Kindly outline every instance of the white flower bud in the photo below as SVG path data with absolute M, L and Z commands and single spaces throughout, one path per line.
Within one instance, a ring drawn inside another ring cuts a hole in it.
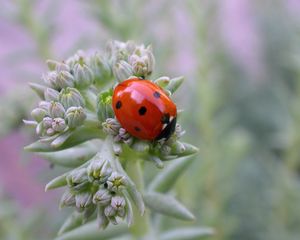
M 107 183 L 108 189 L 115 192 L 119 191 L 124 188 L 127 184 L 127 180 L 126 177 L 116 172 L 112 172 L 111 176 L 108 178 Z
M 58 76 L 57 72 L 56 71 L 53 71 L 49 72 L 46 74 L 42 76 L 42 78 L 46 84 L 56 89 L 60 88 L 59 87 L 56 82 L 56 80 Z
M 62 71 L 58 73 L 56 80 L 56 86 L 57 86 L 61 89 L 68 87 L 73 87 L 74 85 L 74 78 L 72 74 L 70 72 L 66 71 Z
M 60 201 L 60 208 L 64 207 L 65 206 L 71 206 L 75 205 L 75 195 L 71 192 L 68 190 L 65 192 L 64 193 Z
M 103 124 L 102 122 L 103 131 L 108 134 L 110 134 L 114 136 L 118 135 L 120 127 L 122 126 L 120 124 L 116 119 L 112 118 L 108 118 Z
M 114 209 L 118 210 L 124 208 L 126 203 L 125 199 L 123 198 L 125 197 L 117 196 L 113 196 L 111 200 L 111 205 Z
M 112 73 L 111 70 L 110 66 L 107 63 L 99 53 L 96 53 L 95 55 L 90 58 L 90 60 L 89 65 L 94 74 L 96 82 L 98 81 L 100 84 L 104 80 L 110 77 Z
M 114 217 L 115 216 L 117 212 L 113 207 L 109 205 L 110 206 L 107 206 L 104 210 L 104 212 L 105 216 L 110 217 Z
M 65 112 L 65 110 L 62 104 L 58 102 L 53 102 L 55 101 L 51 102 L 49 109 L 49 113 L 52 118 L 64 118 Z
M 138 47 L 137 47 L 133 54 L 129 57 L 128 61 L 130 65 L 131 65 L 133 69 L 134 75 L 145 78 L 153 73 L 155 61 L 152 51 L 151 46 L 150 46 L 146 48 L 142 45 Z
M 84 107 L 84 100 L 80 93 L 77 89 L 68 87 L 69 88 L 63 89 L 62 89 L 59 95 L 59 100 L 66 109 L 67 109 L 74 106 L 79 107 L 79 106 Z
M 101 157 L 100 158 L 94 158 L 87 168 L 87 173 L 90 180 L 91 181 L 97 181 L 101 183 L 105 182 L 112 172 L 112 170 L 108 162 Z M 98 155 L 94 156 L 96 157 Z
M 86 119 L 86 115 L 83 108 L 81 107 L 69 107 L 66 113 L 66 119 L 67 123 L 70 128 L 75 128 L 82 125 L 83 124 L 85 119 Z
M 47 115 L 47 111 L 41 108 L 36 108 L 32 110 L 31 115 L 34 119 L 35 120 L 38 122 L 41 122 L 46 115 Z
M 39 108 L 41 108 L 48 112 L 50 107 L 51 103 L 46 101 L 40 101 L 39 104 Z
M 54 129 L 50 128 L 48 128 L 46 132 L 47 135 L 50 136 L 54 135 L 55 133 Z
M 93 199 L 93 203 L 95 204 L 99 204 L 101 206 L 105 206 L 109 204 L 111 200 L 112 196 L 110 192 L 106 189 L 99 189 L 94 195 Z
M 65 120 L 61 118 L 54 118 L 52 122 L 52 127 L 54 131 L 59 132 L 63 132 L 61 131 L 65 130 L 66 126 Z
M 133 75 L 133 70 L 131 66 L 131 65 L 126 62 L 122 60 L 120 62 L 116 63 L 113 67 L 113 73 L 115 77 L 119 82 L 123 81 L 127 79 L 131 76 Z
M 45 129 L 52 128 L 52 125 L 53 119 L 49 117 L 45 117 L 44 119 L 43 117 L 43 126 Z
M 86 168 L 82 168 L 80 169 L 76 169 L 72 171 L 72 172 L 68 174 L 66 178 L 67 182 L 70 187 L 76 186 L 81 183 L 86 182 L 88 180 L 86 172 Z
M 74 66 L 73 72 L 74 70 L 74 77 L 75 83 L 78 88 L 84 88 L 88 87 L 93 83 L 94 77 L 92 70 L 86 65 L 82 65 L 78 63 Z
M 70 69 L 68 65 L 63 62 L 59 62 L 54 60 L 47 60 L 46 62 L 49 69 L 49 70 L 53 71 L 56 70 L 57 72 L 64 71 L 70 71 Z
M 50 102 L 51 101 L 58 101 L 59 92 L 51 88 L 47 88 L 44 93 L 44 96 L 45 100 Z
M 76 193 L 75 198 L 76 206 L 79 210 L 82 209 L 83 209 L 89 206 L 92 202 L 92 194 L 88 192 L 82 192 L 77 194 Z

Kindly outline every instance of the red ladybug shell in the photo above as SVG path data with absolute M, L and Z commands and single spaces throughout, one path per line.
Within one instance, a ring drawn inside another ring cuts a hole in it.
M 113 108 L 116 117 L 122 127 L 128 131 L 131 135 L 143 140 L 156 140 L 164 138 L 168 139 L 173 132 L 174 132 L 176 123 L 177 110 L 176 106 L 160 87 L 148 80 L 142 80 L 138 78 L 129 79 L 122 82 L 115 87 L 112 100 Z

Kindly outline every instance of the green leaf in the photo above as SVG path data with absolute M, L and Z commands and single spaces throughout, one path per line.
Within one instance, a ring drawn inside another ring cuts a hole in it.
M 181 158 L 177 160 L 172 161 L 172 163 L 167 166 L 164 170 L 159 173 L 149 185 L 148 189 L 149 191 L 166 192 L 170 190 L 174 185 L 179 176 L 182 174 L 193 160 L 193 158 L 189 157 L 184 157 L 186 158 Z
M 85 141 L 97 138 L 103 138 L 104 134 L 100 129 L 90 128 L 83 126 L 79 128 L 78 128 L 74 131 L 72 133 L 70 137 L 60 146 L 56 148 L 52 146 L 50 142 L 45 142 L 41 140 L 39 140 L 29 145 L 24 148 L 26 151 L 35 152 L 51 152 L 61 150 L 72 147 L 81 143 L 85 142 Z
M 47 88 L 46 86 L 35 83 L 29 83 L 30 88 L 43 100 L 44 100 L 44 93 Z
M 51 142 L 51 147 L 55 148 L 56 149 L 65 143 L 68 138 L 72 135 L 72 132 L 70 131 L 68 131 L 60 135 L 55 139 Z
M 115 238 L 128 232 L 128 229 L 126 225 L 110 226 L 104 231 L 101 231 L 98 227 L 98 225 L 97 220 L 95 220 L 75 229 L 55 238 L 55 240 L 97 240 L 101 239 L 102 240 L 111 238 Z
M 196 227 L 192 228 L 180 228 L 173 230 L 168 231 L 161 234 L 160 236 L 160 240 L 198 240 L 199 238 L 209 236 L 214 234 L 214 230 L 212 228 L 204 227 Z
M 173 94 L 180 86 L 183 82 L 184 81 L 184 77 L 182 76 L 178 77 L 177 77 L 170 80 L 170 82 L 166 88 L 166 90 L 170 91 Z
M 49 191 L 48 190 L 57 188 L 62 187 L 68 184 L 67 183 L 66 177 L 68 173 L 64 173 L 66 174 L 63 174 L 55 178 L 48 183 L 45 187 L 45 191 Z
M 86 142 L 76 146 L 64 150 L 53 152 L 39 152 L 38 155 L 44 158 L 54 164 L 67 167 L 75 167 L 79 166 L 85 162 L 93 157 L 97 152 L 101 141 L 99 140 L 91 140 L 93 141 Z
M 200 150 L 199 149 L 191 144 L 187 143 L 183 143 L 185 142 L 181 143 L 184 147 L 184 151 L 181 152 L 177 154 L 179 158 L 180 157 L 191 155 L 196 153 Z
M 160 193 L 150 192 L 144 194 L 144 201 L 147 207 L 156 212 L 162 214 L 179 219 L 184 220 L 195 220 L 195 218 L 193 214 L 184 206 L 173 197 L 169 195 L 162 194 Z

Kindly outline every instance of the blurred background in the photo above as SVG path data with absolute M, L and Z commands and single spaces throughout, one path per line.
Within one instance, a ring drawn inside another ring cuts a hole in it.
M 212 226 L 216 231 L 215 236 L 208 238 L 216 240 L 265 240 L 300 239 L 300 2 L 296 0 L 188 0 L 184 1 L 150 0 L 146 1 L 130 0 L 92 0 L 88 1 L 78 0 L 43 0 L 0 0 L 0 221 L 0 239 L 53 239 L 67 212 L 58 210 L 60 191 L 44 192 L 44 184 L 62 170 L 51 166 L 45 161 L 31 154 L 23 152 L 23 146 L 33 141 L 33 133 L 23 128 L 21 119 L 26 118 L 37 100 L 27 85 L 29 81 L 38 82 L 46 69 L 45 59 L 63 60 L 80 49 L 104 49 L 107 41 L 113 39 L 125 41 L 131 39 L 139 43 L 152 44 L 156 58 L 156 71 L 153 78 L 165 75 L 172 77 L 183 74 L 186 78 L 185 85 L 175 95 L 178 106 L 186 110 L 179 121 L 188 132 L 183 139 L 199 147 L 200 151 L 192 165 L 176 185 L 177 196 L 197 215 L 196 225 Z M 176 220 L 168 220 L 160 228 L 184 224 Z

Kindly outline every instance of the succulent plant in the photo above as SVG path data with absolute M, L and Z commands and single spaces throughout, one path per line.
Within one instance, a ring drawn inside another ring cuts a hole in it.
M 49 72 L 44 75 L 44 85 L 34 83 L 34 90 L 41 99 L 38 105 L 31 113 L 33 120 L 24 120 L 25 124 L 35 127 L 39 140 L 25 147 L 27 151 L 37 152 L 42 156 L 55 164 L 70 167 L 71 170 L 55 178 L 47 184 L 46 190 L 62 187 L 66 189 L 61 199 L 60 207 L 73 207 L 75 211 L 59 230 L 60 239 L 71 239 L 69 234 L 78 234 L 75 229 L 87 229 L 94 223 L 104 230 L 109 224 L 118 225 L 125 219 L 132 234 L 136 236 L 151 236 L 152 232 L 146 226 L 151 224 L 147 207 L 153 214 L 158 213 L 184 220 L 193 220 L 194 216 L 185 206 L 168 193 L 177 179 L 184 170 L 193 160 L 192 155 L 197 152 L 197 147 L 179 140 L 184 133 L 178 122 L 172 135 L 167 139 L 147 141 L 136 138 L 128 133 L 117 120 L 112 109 L 112 96 L 115 85 L 133 76 L 142 79 L 151 79 L 155 63 L 154 55 L 150 46 L 138 45 L 132 42 L 122 42 L 114 41 L 109 43 L 106 54 L 101 55 L 97 52 L 90 54 L 80 51 L 72 57 L 62 62 L 47 60 Z M 171 98 L 183 81 L 183 77 L 171 78 L 163 76 L 152 81 L 164 90 Z M 150 161 L 161 170 L 155 178 L 145 186 L 143 176 L 143 171 L 147 171 L 144 161 Z M 116 233 L 128 231 L 121 225 Z

